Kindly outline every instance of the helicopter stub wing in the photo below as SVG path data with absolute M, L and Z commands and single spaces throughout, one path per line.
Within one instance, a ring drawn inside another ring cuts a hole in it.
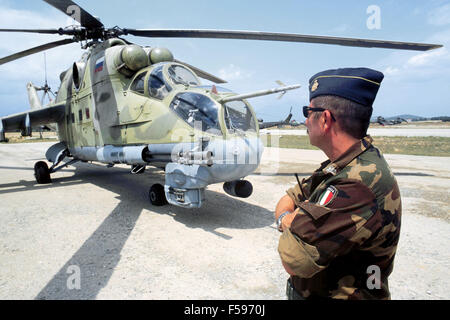
M 23 112 L 0 118 L 0 134 L 2 137 L 4 132 L 12 132 L 18 130 L 22 130 L 28 128 L 60 122 L 64 118 L 65 112 L 65 104 L 60 104 L 56 105 L 39 109 Z

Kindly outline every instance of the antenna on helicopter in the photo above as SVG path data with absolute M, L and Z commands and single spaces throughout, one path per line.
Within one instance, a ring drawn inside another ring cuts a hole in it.
M 47 74 L 46 53 L 44 51 L 44 64 L 45 82 L 44 86 L 40 87 L 36 87 L 36 90 L 39 91 L 44 91 L 44 92 L 41 98 L 41 105 L 44 105 L 45 96 L 49 97 L 48 98 L 49 103 L 52 102 L 52 97 L 51 99 L 50 93 L 52 94 L 54 98 L 56 98 L 55 94 L 52 91 L 48 84 L 47 75 Z

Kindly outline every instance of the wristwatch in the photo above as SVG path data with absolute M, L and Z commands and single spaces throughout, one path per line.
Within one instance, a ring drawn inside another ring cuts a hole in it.
M 282 220 L 286 215 L 291 213 L 290 211 L 286 211 L 282 213 L 278 218 L 276 222 L 277 226 L 277 229 L 281 231 L 280 229 Z

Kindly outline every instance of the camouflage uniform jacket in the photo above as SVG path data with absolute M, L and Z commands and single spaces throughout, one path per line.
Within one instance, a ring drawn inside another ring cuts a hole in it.
M 401 202 L 399 189 L 395 178 L 380 151 L 372 145 L 372 138 L 367 136 L 351 147 L 334 162 L 326 161 L 311 176 L 287 191 L 299 209 L 299 213 L 295 216 L 290 228 L 285 230 L 280 238 L 278 250 L 282 261 L 296 274 L 290 279 L 296 291 L 305 298 L 324 297 L 342 299 L 389 299 L 388 277 L 392 271 L 394 258 L 399 238 L 401 215 Z

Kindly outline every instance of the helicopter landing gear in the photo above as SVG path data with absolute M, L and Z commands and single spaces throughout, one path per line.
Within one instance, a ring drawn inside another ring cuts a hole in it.
M 155 184 L 153 185 L 152 185 L 149 191 L 149 198 L 152 205 L 158 206 L 162 206 L 168 204 L 165 194 L 164 186 L 160 184 Z
M 79 161 L 81 160 L 77 159 L 73 159 L 68 162 L 63 164 L 58 167 L 56 166 L 61 162 L 62 158 L 61 160 L 55 163 L 49 168 L 48 167 L 47 163 L 43 161 L 40 161 L 35 164 L 34 169 L 35 173 L 34 173 L 36 180 L 38 184 L 47 184 L 52 182 L 50 175 L 51 174 L 56 172 L 70 165 Z
M 34 173 L 36 180 L 38 184 L 46 184 L 51 183 L 50 172 L 50 171 L 47 164 L 43 161 L 40 161 L 35 164 L 34 169 L 35 173 Z

